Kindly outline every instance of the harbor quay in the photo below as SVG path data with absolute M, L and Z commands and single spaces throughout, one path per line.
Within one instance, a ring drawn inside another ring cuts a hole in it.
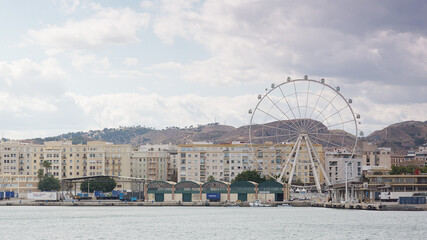
M 51 206 L 74 207 L 104 207 L 108 206 L 127 207 L 177 207 L 175 206 L 184 207 L 253 207 L 249 202 L 204 202 L 200 201 L 194 202 L 178 202 L 172 201 L 166 202 L 142 201 L 132 202 L 128 201 L 100 200 L 74 201 L 45 201 L 23 200 L 13 199 L 15 200 L 0 201 L 0 207 L 13 206 L 44 206 L 48 207 Z M 263 207 L 310 207 L 349 210 L 389 211 L 427 211 L 427 204 L 419 205 L 405 205 L 389 203 L 333 203 L 321 202 L 299 201 L 285 201 L 283 202 L 275 202 L 268 205 L 264 205 Z

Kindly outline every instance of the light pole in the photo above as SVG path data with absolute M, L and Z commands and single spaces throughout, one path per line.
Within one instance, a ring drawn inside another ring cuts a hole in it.
M 352 162 L 346 161 L 345 164 L 345 202 L 348 202 L 348 168 L 350 164 L 352 167 Z

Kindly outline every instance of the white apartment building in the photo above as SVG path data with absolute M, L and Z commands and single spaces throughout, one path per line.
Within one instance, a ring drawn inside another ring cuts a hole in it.
M 352 155 L 351 151 L 347 149 L 333 149 L 335 150 L 326 152 L 325 160 L 326 162 L 325 171 L 330 180 L 332 184 L 339 183 L 343 183 L 346 178 L 346 173 L 349 180 L 359 180 L 362 174 L 362 164 L 363 160 L 360 155 Z

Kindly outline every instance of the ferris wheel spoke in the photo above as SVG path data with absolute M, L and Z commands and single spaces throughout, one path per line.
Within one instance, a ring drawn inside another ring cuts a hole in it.
M 291 120 L 283 110 L 277 106 L 277 105 L 267 94 L 266 98 L 267 97 L 271 103 L 273 103 L 276 108 L 289 120 Z M 291 123 L 296 127 L 297 127 L 292 120 Z
M 315 140 L 316 139 L 309 137 L 311 138 L 311 142 L 312 140 L 315 144 L 319 145 L 323 145 L 319 143 Z
M 294 80 L 293 84 L 294 82 L 294 87 L 296 98 L 298 109 L 299 114 L 299 118 L 302 118 L 301 113 L 299 102 L 298 98 L 298 94 L 296 88 L 296 84 Z
M 315 120 L 310 120 L 311 122 L 307 128 L 307 132 L 310 132 L 317 128 L 318 125 L 322 125 L 320 124 L 322 123 Z
M 278 87 L 281 93 L 287 104 L 289 109 L 290 109 L 293 116 L 295 120 L 297 119 L 293 110 L 289 103 L 289 100 L 288 102 L 287 98 L 283 92 L 281 88 L 281 86 Z M 298 121 L 297 124 L 299 125 Z
M 350 120 L 343 122 L 334 124 L 332 125 L 327 126 L 327 128 L 328 128 L 340 125 L 342 124 L 344 127 L 344 124 L 352 122 L 354 122 L 354 120 Z
M 325 86 L 324 84 L 322 88 L 322 89 L 319 95 L 318 96 L 317 100 L 314 106 L 309 118 L 312 118 L 312 116 L 314 112 L 316 109 L 318 103 L 323 93 Z
M 336 147 L 340 147 L 340 148 L 344 146 L 340 145 L 339 145 L 335 143 L 328 140 L 322 139 L 314 136 L 310 136 L 315 139 L 316 139 L 321 142 L 325 142 L 328 144 L 324 147 L 326 147 L 330 144 L 336 146 Z
M 341 143 L 342 146 L 344 146 L 345 140 L 345 135 L 343 135 Z
M 282 121 L 284 120 L 278 119 L 278 118 L 263 110 L 259 108 L 256 109 L 267 115 L 268 116 L 269 116 L 274 119 L 278 121 Z
M 306 99 L 306 103 L 305 107 L 306 105 L 305 109 L 304 118 L 308 117 L 307 116 L 307 109 L 309 96 L 310 90 L 310 86 L 311 82 L 309 82 L 308 85 L 307 95 Z
M 328 100 L 328 104 L 321 110 L 323 111 L 320 111 L 320 112 L 315 119 L 317 119 L 321 113 L 323 113 L 332 103 L 333 100 L 334 102 L 335 98 L 340 94 L 336 93 L 334 97 L 329 101 Z
M 330 136 L 339 137 L 343 136 L 343 134 L 327 133 L 311 133 L 307 135 L 311 136 L 324 137 Z
M 341 111 L 349 107 L 348 106 L 347 104 L 346 106 L 342 108 L 334 113 L 328 116 L 326 119 L 328 119 L 333 116 L 340 113 Z
M 271 164 L 271 161 L 276 159 L 280 156 L 281 156 L 282 153 L 287 153 L 285 152 L 286 150 L 286 146 L 284 146 L 284 149 L 282 149 L 279 151 L 276 150 L 276 152 L 271 154 L 275 155 L 272 158 L 270 154 L 269 155 L 270 157 L 267 157 L 267 164 L 266 164 L 267 166 L 270 162 Z M 281 158 L 280 165 L 282 164 L 282 160 Z M 274 163 L 272 164 L 279 164 L 276 162 Z M 266 158 L 262 159 L 265 160 L 265 159 Z
M 267 125 L 269 124 L 264 124 L 263 127 L 265 127 L 278 130 L 291 132 L 294 133 L 298 133 L 298 131 L 288 129 L 284 128 L 277 127 L 271 126 Z
M 281 137 L 292 136 L 296 136 L 300 134 L 282 134 L 284 135 L 280 135 L 264 136 L 259 136 L 251 138 L 253 139 L 263 139 L 274 138 Z
M 326 120 L 327 125 L 329 125 L 328 121 L 327 120 L 322 112 L 319 112 L 319 113 L 315 119 L 311 118 L 311 125 L 310 123 L 308 127 L 308 131 L 309 131 L 313 129 L 313 124 L 315 128 L 319 123 L 323 123 Z M 319 116 L 321 116 L 325 119 L 323 121 L 319 120 Z M 319 111 L 313 108 L 312 114 L 315 110 L 317 111 Z M 320 99 L 320 94 L 319 97 Z M 323 96 L 322 98 L 324 99 Z
M 257 109 L 264 113 L 270 116 L 275 119 L 280 123 L 282 123 L 289 127 L 290 128 L 294 130 L 291 132 L 299 132 L 299 130 L 295 128 L 288 124 L 288 121 L 284 120 L 281 120 L 264 111 L 260 109 Z M 264 126 L 269 126 L 267 127 L 273 128 L 273 127 L 268 125 L 268 123 L 261 125 Z M 278 129 L 283 130 L 288 130 L 285 128 L 281 128 L 275 127 Z M 291 121 L 293 120 L 288 120 Z
M 304 127 L 305 131 L 307 128 L 307 124 L 308 126 L 309 122 L 307 118 L 307 110 L 309 95 L 310 91 L 310 87 L 311 81 L 309 81 L 308 84 L 307 92 L 306 97 L 306 103 L 304 107 L 305 108 L 304 111 Z
M 324 126 L 320 128 L 318 128 L 318 130 L 325 129 L 330 130 L 330 128 L 336 126 L 341 125 L 345 126 L 343 125 L 351 122 L 354 122 L 354 120 L 349 120 L 347 121 L 338 123 L 326 126 Z

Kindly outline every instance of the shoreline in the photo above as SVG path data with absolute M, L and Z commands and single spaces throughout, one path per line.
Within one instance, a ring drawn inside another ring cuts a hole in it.
M 132 206 L 149 207 L 192 207 L 250 207 L 248 202 L 235 203 L 215 202 L 147 202 L 149 201 L 126 202 L 115 200 L 105 200 L 69 201 L 38 201 L 22 199 L 20 200 L 4 200 L 0 201 L 0 206 L 66 206 L 70 207 L 75 206 L 87 206 L 94 207 L 117 206 L 128 207 Z M 390 204 L 376 203 L 336 203 L 296 201 L 290 202 L 283 202 L 291 207 L 313 207 L 330 208 L 352 210 L 363 210 L 386 211 L 427 211 L 427 204 L 417 205 Z M 276 207 L 283 203 L 273 203 L 270 207 Z

